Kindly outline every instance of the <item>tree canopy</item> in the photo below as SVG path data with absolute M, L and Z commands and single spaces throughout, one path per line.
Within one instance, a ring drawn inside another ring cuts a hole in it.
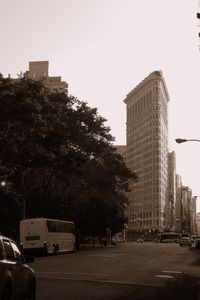
M 129 190 L 128 180 L 136 180 L 136 175 L 128 169 L 113 144 L 114 140 L 109 127 L 105 125 L 106 119 L 100 116 L 96 108 L 90 108 L 86 102 L 78 100 L 75 96 L 68 96 L 65 92 L 52 91 L 45 87 L 44 82 L 27 79 L 22 77 L 14 80 L 0 76 L 0 99 L 1 103 L 0 118 L 0 179 L 5 176 L 11 187 L 6 193 L 1 192 L 1 199 L 6 198 L 12 199 L 13 205 L 19 207 L 21 213 L 20 218 L 27 217 L 47 217 L 72 220 L 76 222 L 78 232 L 82 235 L 104 236 L 106 228 L 111 228 L 113 233 L 120 230 L 126 220 L 125 211 L 127 200 L 125 193 Z M 14 214 L 9 201 L 7 203 L 10 214 Z

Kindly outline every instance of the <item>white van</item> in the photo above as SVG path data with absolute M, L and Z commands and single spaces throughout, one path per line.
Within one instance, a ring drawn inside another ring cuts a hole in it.
M 59 220 L 43 218 L 35 218 L 31 219 L 27 219 L 21 220 L 20 225 L 20 243 L 22 248 L 24 252 L 29 252 L 33 253 L 42 252 L 46 255 L 51 254 L 58 254 L 61 252 L 70 252 L 75 251 L 75 232 L 74 234 L 75 229 L 74 222 Z

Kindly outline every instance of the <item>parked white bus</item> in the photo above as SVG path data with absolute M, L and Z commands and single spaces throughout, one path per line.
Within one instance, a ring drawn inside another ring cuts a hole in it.
M 42 252 L 46 255 L 51 254 L 57 254 L 61 252 L 70 252 L 75 251 L 75 226 L 73 222 L 52 219 L 42 218 L 34 218 L 32 219 L 25 219 L 20 221 L 20 243 L 22 248 L 24 252 L 29 252 L 33 253 Z

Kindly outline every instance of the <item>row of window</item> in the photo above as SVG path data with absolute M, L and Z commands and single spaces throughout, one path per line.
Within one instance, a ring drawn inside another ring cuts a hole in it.
M 137 219 L 137 220 L 141 218 L 146 218 L 159 217 L 159 211 L 152 211 L 148 212 L 149 211 L 141 213 L 136 213 L 132 215 L 133 219 Z
M 131 119 L 131 121 L 128 117 L 127 122 L 127 129 L 135 130 L 143 128 L 144 131 L 146 126 L 147 128 L 147 124 L 149 128 L 151 128 L 152 122 L 152 121 L 156 121 L 156 122 L 160 121 L 161 117 L 161 114 L 158 112 L 149 112 L 149 117 L 145 116 L 138 115 L 137 118 L 138 119 Z
M 69 223 L 64 221 L 63 222 L 61 221 L 51 220 L 47 220 L 47 227 L 49 232 L 55 232 L 59 233 L 57 232 L 64 233 L 73 233 L 75 229 L 74 223 L 70 223 L 69 221 Z
M 139 223 L 136 221 L 130 222 L 129 225 L 130 223 L 130 227 L 134 227 L 138 229 L 140 229 L 140 226 L 146 226 L 159 225 L 159 219 L 155 219 L 157 220 L 146 220 L 142 221 Z
M 147 94 L 140 98 L 135 101 L 134 102 L 128 110 L 128 118 L 130 115 L 130 117 L 136 114 L 138 114 L 142 111 L 143 111 L 151 105 L 152 103 L 153 98 L 155 98 L 155 94 L 152 93 L 154 92 L 150 90 L 150 91 L 146 93 Z
M 128 118 L 134 117 L 148 109 L 150 106 L 151 108 L 151 110 L 157 110 L 162 108 L 163 110 L 167 110 L 167 105 L 163 91 L 159 88 L 158 87 L 154 87 L 153 89 L 147 92 L 145 96 L 138 98 L 140 99 L 134 99 L 133 97 L 133 104 L 128 108 L 127 112 Z

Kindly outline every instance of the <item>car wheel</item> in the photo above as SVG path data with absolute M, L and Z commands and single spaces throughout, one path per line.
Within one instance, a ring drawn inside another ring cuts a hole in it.
M 200 300 L 200 291 L 197 296 L 196 300 Z
M 26 300 L 35 300 L 36 298 L 36 294 L 35 283 L 32 283 L 30 290 L 28 294 L 28 298 L 27 296 Z
M 12 300 L 12 294 L 11 287 L 10 286 L 6 286 L 3 293 L 2 300 Z

